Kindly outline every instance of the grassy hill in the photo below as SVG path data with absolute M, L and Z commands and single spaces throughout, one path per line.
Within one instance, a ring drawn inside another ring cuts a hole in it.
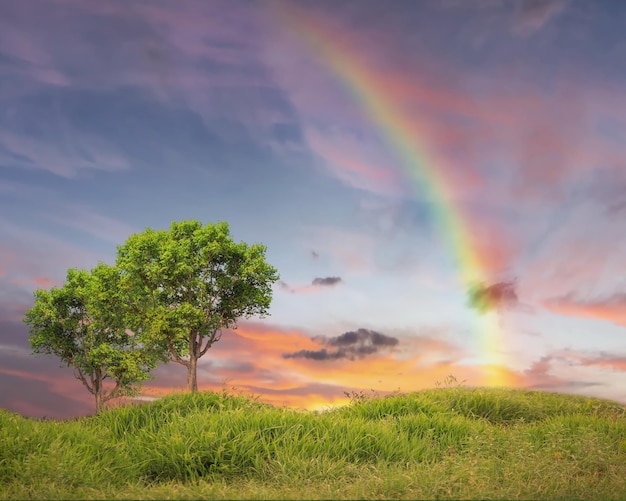
M 390 498 L 424 499 L 445 498 L 516 499 L 626 499 L 626 407 L 604 400 L 532 391 L 495 389 L 445 388 L 378 398 L 355 397 L 350 405 L 320 413 L 273 407 L 243 396 L 221 393 L 177 394 L 148 404 L 123 406 L 105 411 L 101 415 L 66 421 L 39 421 L 0 410 L 0 499 L 153 499 L 157 498 L 295 499 Z

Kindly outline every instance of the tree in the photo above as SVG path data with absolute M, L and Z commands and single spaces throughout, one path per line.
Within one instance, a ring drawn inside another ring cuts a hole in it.
M 124 304 L 120 301 L 119 274 L 116 268 L 101 263 L 91 271 L 72 269 L 68 270 L 66 281 L 62 287 L 49 290 L 35 290 L 35 305 L 25 313 L 24 321 L 29 327 L 29 341 L 35 353 L 56 355 L 66 364 L 74 368 L 74 374 L 95 398 L 96 412 L 100 412 L 105 402 L 118 397 L 136 394 L 140 381 L 149 380 L 149 373 L 156 365 L 156 357 L 140 345 L 133 334 L 126 330 Z M 104 382 L 108 379 L 114 382 L 114 387 L 105 387 Z
M 124 245 L 118 247 L 117 267 L 121 270 L 126 301 L 133 313 L 133 324 L 131 328 L 149 344 L 162 353 L 164 359 L 183 365 L 187 368 L 187 387 L 192 392 L 197 392 L 197 362 L 221 336 L 224 329 L 235 329 L 239 318 L 267 314 L 272 298 L 272 285 L 279 277 L 277 270 L 265 261 L 266 247 L 260 244 L 235 243 L 230 236 L 228 224 L 224 222 L 204 225 L 198 220 L 171 223 L 169 231 L 148 229 L 130 236 Z

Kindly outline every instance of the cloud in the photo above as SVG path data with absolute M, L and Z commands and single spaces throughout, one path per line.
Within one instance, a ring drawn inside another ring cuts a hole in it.
M 600 319 L 609 321 L 622 326 L 626 326 L 626 293 L 617 293 L 607 297 L 593 300 L 581 300 L 571 293 L 563 296 L 545 300 L 543 304 L 546 308 L 556 313 L 571 316 Z
M 584 366 L 594 366 L 609 369 L 618 372 L 626 373 L 626 355 L 618 355 L 606 353 L 601 353 L 594 356 L 580 357 L 580 364 Z
M 292 293 L 296 291 L 290 287 L 285 281 L 281 280 L 280 279 L 277 283 L 277 284 L 281 289 Z
M 135 176 L 137 171 L 146 168 L 152 177 L 156 169 L 184 165 L 201 170 L 207 170 L 207 158 L 212 158 L 210 164 L 229 167 L 235 152 L 246 158 L 238 165 L 260 163 L 261 151 L 266 152 L 281 126 L 285 125 L 296 140 L 301 134 L 290 103 L 272 80 L 266 67 L 258 56 L 258 9 L 239 2 L 219 6 L 203 2 L 181 2 L 175 7 L 151 4 L 113 6 L 109 1 L 105 7 L 78 2 L 57 0 L 44 2 L 35 10 L 21 2 L 4 6 L 0 19 L 0 46 L 5 57 L 20 64 L 1 64 L 0 77 L 4 83 L 0 93 L 0 107 L 8 112 L 0 115 L 0 163 L 26 169 L 41 169 L 65 178 L 91 178 L 105 171 Z
M 335 351 L 329 351 L 325 348 L 318 350 L 301 350 L 291 353 L 284 353 L 283 358 L 302 358 L 319 361 L 345 359 L 353 360 L 357 358 L 362 358 L 396 346 L 400 342 L 397 338 L 385 335 L 373 330 L 361 328 L 355 331 L 349 331 L 339 336 L 327 338 L 323 336 L 318 336 L 311 339 L 317 343 L 336 349 Z
M 95 212 L 86 205 L 72 204 L 66 204 L 56 208 L 58 213 L 52 213 L 45 215 L 48 219 L 58 224 L 75 229 L 83 233 L 87 234 L 104 241 L 119 244 L 123 243 L 130 235 L 139 230 L 126 223 Z
M 513 28 L 515 33 L 525 35 L 539 30 L 545 26 L 550 20 L 564 10 L 566 4 L 566 0 L 524 0 L 517 3 L 517 8 Z
M 284 358 L 304 358 L 312 360 L 322 361 L 329 360 L 335 360 L 349 357 L 346 353 L 342 351 L 328 352 L 325 348 L 320 350 L 301 350 L 291 353 L 282 354 Z
M 311 245 L 315 245 L 330 261 L 335 268 L 350 270 L 352 275 L 359 274 L 368 274 L 372 272 L 375 266 L 375 254 L 382 243 L 370 234 L 363 232 L 346 230 L 346 229 L 328 226 L 314 226 L 307 229 L 306 237 Z
M 314 340 L 335 347 L 346 347 L 361 344 L 370 344 L 376 347 L 389 346 L 394 346 L 398 344 L 398 338 L 387 336 L 375 331 L 361 328 L 356 331 L 349 331 L 339 336 L 331 338 L 319 337 L 314 338 Z
M 626 356 L 617 354 L 581 352 L 572 350 L 558 350 L 547 353 L 532 363 L 528 369 L 518 373 L 515 386 L 525 388 L 595 396 L 601 398 L 606 398 L 626 403 L 626 394 L 623 390 L 623 384 L 626 380 Z
M 48 278 L 44 277 L 36 277 L 32 279 L 36 284 L 42 287 L 47 288 L 52 286 L 55 282 L 52 280 Z
M 369 134 L 365 131 L 356 132 L 346 128 L 333 127 L 329 128 L 317 128 L 309 125 L 305 130 L 305 137 L 310 148 L 318 157 L 327 172 L 349 186 L 356 189 L 384 195 L 392 195 L 403 192 L 403 185 L 401 176 L 397 168 L 394 168 L 395 161 L 378 142 L 376 134 Z
M 338 284 L 342 282 L 342 280 L 340 277 L 332 276 L 333 277 L 328 277 L 320 278 L 318 277 L 313 279 L 312 284 L 312 285 L 317 286 L 333 286 Z
M 566 207 L 575 207 L 581 198 L 591 198 L 589 179 L 604 171 L 611 185 L 624 184 L 622 145 L 602 138 L 596 125 L 613 118 L 620 125 L 624 117 L 610 103 L 624 100 L 603 83 L 603 78 L 587 67 L 569 67 L 567 75 L 555 70 L 550 92 L 540 79 L 519 79 L 520 71 L 530 70 L 533 63 L 524 61 L 521 66 L 501 64 L 498 50 L 480 57 L 488 76 L 461 67 L 458 74 L 468 75 L 468 79 L 450 78 L 445 69 L 433 68 L 429 56 L 416 49 L 413 64 L 399 54 L 384 60 L 385 49 L 369 42 L 377 39 L 364 31 L 352 30 L 340 39 L 349 47 L 367 47 L 368 83 L 390 99 L 393 108 L 401 111 L 403 126 L 412 136 L 420 139 L 426 168 L 435 167 L 452 206 L 467 217 L 465 221 L 474 248 L 492 275 L 514 267 L 528 250 L 544 225 Z M 331 175 L 352 187 L 382 199 L 423 198 L 425 190 L 416 185 L 406 174 L 406 158 L 399 158 L 377 129 L 375 119 L 363 120 L 357 103 L 346 99 L 355 109 L 350 113 L 335 103 L 332 82 L 315 80 L 315 89 L 310 89 L 309 74 L 298 71 L 303 62 L 291 64 L 296 54 L 289 54 L 290 67 L 278 70 L 278 77 L 302 116 L 307 144 Z M 566 2 L 529 2 L 512 5 L 500 2 L 503 19 L 514 11 L 520 30 L 539 29 L 565 10 Z M 620 208 L 620 201 L 603 197 L 604 202 Z M 512 40 L 514 52 L 527 42 Z M 385 72 L 375 72 L 381 60 L 385 61 Z M 432 214 L 426 212 L 425 221 L 433 221 Z M 321 74 L 331 73 L 328 68 L 321 67 Z M 338 23 L 350 21 L 339 15 Z M 427 69 L 416 68 L 417 61 Z M 618 169 L 607 167 L 618 164 Z
M 599 311 L 599 304 L 592 315 L 588 307 L 585 315 L 580 314 L 584 303 L 606 302 L 617 293 L 624 292 L 626 285 L 623 272 L 626 261 L 626 235 L 622 230 L 623 223 L 616 217 L 607 217 L 602 201 L 584 199 L 570 201 L 570 207 L 563 207 L 546 220 L 536 219 L 536 231 L 528 233 L 526 248 L 523 257 L 524 271 L 517 273 L 524 278 L 520 285 L 520 294 L 528 301 L 557 313 L 579 316 L 614 316 L 619 312 Z M 613 301 L 619 301 L 617 296 Z
M 97 253 L 82 247 L 70 244 L 56 236 L 52 236 L 45 231 L 39 231 L 20 226 L 0 218 L 0 237 L 3 241 L 0 245 L 0 261 L 6 264 L 8 272 L 6 280 L 0 281 L 0 291 L 8 287 L 7 282 L 16 281 L 26 284 L 31 283 L 38 277 L 44 277 L 51 280 L 56 284 L 61 283 L 65 277 L 66 269 L 74 267 L 89 269 L 96 265 L 98 261 L 105 261 L 106 254 L 101 252 Z
M 332 276 L 327 277 L 317 277 L 312 280 L 311 284 L 292 286 L 282 280 L 277 283 L 281 290 L 283 290 L 293 294 L 302 293 L 313 293 L 325 288 L 332 287 L 343 282 L 343 281 L 340 277 Z
M 500 310 L 517 306 L 519 303 L 516 289 L 517 285 L 515 280 L 498 282 L 488 285 L 480 283 L 471 285 L 468 289 L 468 301 L 470 306 L 481 313 L 486 313 L 492 310 Z

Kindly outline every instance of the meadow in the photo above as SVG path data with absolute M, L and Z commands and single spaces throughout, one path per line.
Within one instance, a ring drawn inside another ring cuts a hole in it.
M 0 409 L 0 499 L 419 499 L 626 499 L 626 407 L 617 403 L 599 399 L 523 390 L 449 387 L 381 397 L 353 394 L 350 405 L 318 412 L 270 406 L 247 396 L 226 391 L 171 395 L 150 403 L 114 407 L 94 416 L 63 421 L 30 419 Z

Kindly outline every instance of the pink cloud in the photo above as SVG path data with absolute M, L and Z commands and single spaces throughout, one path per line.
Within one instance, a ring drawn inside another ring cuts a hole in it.
M 554 374 L 553 371 L 553 361 L 554 357 L 551 355 L 545 355 L 535 362 L 527 369 L 520 373 L 518 382 L 519 386 L 535 388 L 557 388 L 566 385 L 567 380 Z
M 367 82 L 402 112 L 404 130 L 410 131 L 429 162 L 423 167 L 433 170 L 446 191 L 451 209 L 461 214 L 474 248 L 489 273 L 496 274 L 515 267 L 523 257 L 525 266 L 544 266 L 548 275 L 559 274 L 577 288 L 583 278 L 607 272 L 603 252 L 611 252 L 611 246 L 598 246 L 581 235 L 581 247 L 572 246 L 572 239 L 562 233 L 562 228 L 548 229 L 553 217 L 571 198 L 573 192 L 586 190 L 588 197 L 618 208 L 618 202 L 596 195 L 587 185 L 597 180 L 600 171 L 613 190 L 626 185 L 622 141 L 611 140 L 599 132 L 598 125 L 606 121 L 624 125 L 623 96 L 590 76 L 577 74 L 575 68 L 556 75 L 549 91 L 535 81 L 520 78 L 520 65 L 503 67 L 487 75 L 468 74 L 465 78 L 454 78 L 454 72 L 423 53 L 411 54 L 411 60 L 388 58 L 389 49 L 373 43 L 373 33 L 338 30 L 341 19 L 328 20 L 322 11 L 312 8 L 299 13 L 308 19 L 309 13 L 325 29 L 330 26 L 331 42 L 368 56 L 359 63 L 365 65 Z M 267 44 L 280 51 L 280 58 L 267 55 L 281 85 L 285 87 L 304 123 L 308 146 L 324 163 L 330 174 L 351 187 L 390 197 L 414 196 L 420 190 L 407 181 L 403 160 L 385 143 L 383 132 L 373 119 L 364 119 L 364 110 L 342 86 L 338 77 L 297 37 L 283 34 Z M 546 7 L 518 11 L 519 24 L 537 30 L 560 12 L 564 4 L 556 2 Z M 520 284 L 533 294 L 541 294 L 541 287 L 557 282 L 538 269 L 530 274 L 534 286 Z M 552 250 L 539 260 L 524 254 L 537 252 L 544 243 Z M 583 220 L 598 219 L 590 205 L 584 207 Z M 274 47 L 283 36 L 295 43 Z M 544 228 L 549 234 L 542 243 L 540 236 Z M 579 251 L 596 260 L 580 259 Z M 611 270 L 620 258 L 611 257 Z M 347 251 L 335 248 L 335 256 Z
M 553 202 L 563 195 L 564 180 L 620 159 L 621 145 L 608 143 L 596 133 L 595 125 L 605 117 L 624 120 L 614 103 L 624 97 L 607 89 L 604 83 L 565 75 L 556 78 L 553 91 L 547 92 L 528 80 L 520 80 L 518 67 L 503 68 L 486 79 L 474 75 L 455 79 L 424 54 L 411 54 L 411 61 L 388 59 L 388 49 L 370 41 L 378 39 L 367 32 L 347 32 L 325 17 L 323 13 L 305 10 L 297 14 L 321 26 L 320 37 L 329 36 L 334 50 L 341 51 L 344 45 L 347 54 L 359 47 L 359 54 L 367 54 L 367 58 L 354 64 L 363 64 L 366 83 L 398 109 L 406 120 L 405 127 L 414 129 L 415 136 L 429 151 L 438 171 L 458 196 L 476 195 L 489 190 L 489 200 L 497 202 L 549 200 Z M 311 75 L 304 67 L 303 52 L 307 61 L 316 59 L 311 48 L 296 44 L 287 45 L 295 52 L 285 54 L 279 67 L 279 77 L 284 74 L 284 83 L 305 120 L 310 117 L 313 123 L 330 122 L 344 128 L 364 128 L 363 113 L 356 100 L 339 91 L 339 78 L 320 61 L 314 72 L 325 73 L 324 77 Z M 329 161 L 337 154 L 310 138 L 311 148 L 335 166 L 337 175 L 347 181 L 358 172 L 358 188 L 379 186 L 381 174 L 367 162 Z M 557 1 L 541 8 L 520 9 L 519 21 L 542 24 L 561 10 L 563 3 Z M 502 176 L 494 186 L 495 175 L 484 168 L 486 164 L 501 164 L 515 176 Z M 385 169 L 403 159 L 392 158 L 391 162 L 373 164 Z M 346 103 L 352 104 L 352 109 L 346 110 Z M 335 102 L 339 95 L 343 104 Z
M 322 159 L 329 172 L 350 186 L 355 188 L 388 195 L 395 194 L 402 191 L 402 177 L 397 169 L 392 168 L 392 162 L 381 149 L 355 135 L 337 128 L 326 132 L 309 126 L 305 131 L 305 136 L 311 149 Z
M 45 288 L 50 287 L 55 283 L 54 281 L 48 278 L 44 277 L 36 277 L 34 278 L 33 279 L 33 283 L 34 282 L 38 285 Z
M 589 366 L 596 366 L 610 369 L 621 372 L 626 372 L 626 356 L 621 357 L 605 355 L 603 357 L 584 359 L 581 361 L 582 365 Z
M 607 298 L 588 301 L 578 299 L 571 294 L 565 296 L 546 300 L 542 303 L 546 308 L 556 313 L 572 316 L 591 318 L 605 320 L 615 323 L 619 325 L 626 326 L 626 294 L 616 294 Z
M 621 230 L 620 221 L 615 218 L 602 217 L 604 210 L 591 203 L 585 203 L 571 209 L 567 215 L 547 223 L 538 220 L 532 223 L 537 227 L 533 235 L 531 226 L 527 230 L 532 237 L 530 242 L 532 246 L 525 259 L 525 271 L 520 281 L 520 296 L 556 311 L 580 311 L 584 303 L 589 302 L 580 298 L 606 298 L 623 288 L 623 270 L 626 265 L 626 237 Z

